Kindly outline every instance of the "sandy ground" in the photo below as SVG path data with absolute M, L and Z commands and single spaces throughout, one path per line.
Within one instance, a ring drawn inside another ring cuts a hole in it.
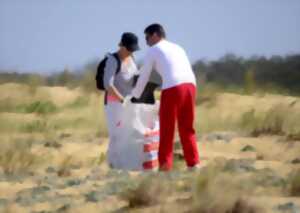
M 64 141 L 63 145 L 60 149 L 52 148 L 47 148 L 40 144 L 35 146 L 33 152 L 44 155 L 51 155 L 51 160 L 48 164 L 48 167 L 43 167 L 36 170 L 32 176 L 27 176 L 20 178 L 2 178 L 0 182 L 0 200 L 5 200 L 5 204 L 0 205 L 1 212 L 31 212 L 54 211 L 65 206 L 68 212 L 102 212 L 126 209 L 127 202 L 119 198 L 118 193 L 108 193 L 96 202 L 86 200 L 86 195 L 93 191 L 108 190 L 107 186 L 113 187 L 115 178 L 125 174 L 121 173 L 112 174 L 105 161 L 98 165 L 91 163 L 92 160 L 98 157 L 101 153 L 105 153 L 107 148 L 108 139 L 101 139 L 89 143 L 79 142 L 73 142 L 69 140 Z M 217 159 L 224 161 L 235 159 L 250 159 L 254 160 L 254 168 L 259 169 L 268 168 L 275 172 L 279 177 L 286 178 L 289 173 L 300 168 L 300 164 L 292 164 L 291 161 L 299 156 L 300 150 L 300 143 L 298 142 L 291 145 L 283 142 L 278 142 L 279 137 L 271 136 L 267 136 L 260 138 L 236 137 L 229 142 L 225 142 L 221 140 L 207 141 L 204 136 L 202 141 L 198 143 L 203 166 Z M 270 189 L 270 194 L 252 198 L 257 203 L 264 206 L 268 212 L 277 212 L 273 209 L 278 205 L 292 202 L 295 206 L 300 207 L 300 198 L 273 194 Z M 65 176 L 59 177 L 56 172 L 51 173 L 49 167 L 54 168 L 55 172 L 65 160 L 62 156 L 72 156 L 69 166 L 71 167 L 70 173 Z M 45 192 L 41 191 L 36 195 L 23 191 L 35 189 L 42 186 L 49 187 Z M 248 145 L 254 147 L 255 151 L 241 152 L 242 148 Z M 141 174 L 135 172 L 126 174 L 130 177 L 134 177 Z M 156 207 L 149 207 L 149 211 L 160 212 Z M 187 173 L 184 166 L 178 170 L 183 173 Z M 257 160 L 258 155 L 262 156 L 263 160 Z M 180 149 L 175 153 L 181 153 Z M 148 210 L 145 207 L 143 211 Z M 90 180 L 87 179 L 92 176 Z
M 94 131 L 89 130 L 89 124 L 100 128 L 100 123 L 87 123 L 86 125 L 75 127 L 67 127 L 56 132 L 55 140 L 41 132 L 34 133 L 18 132 L 13 130 L 1 132 L 0 141 L 5 142 L 15 138 L 29 138 L 34 141 L 31 150 L 34 155 L 39 156 L 40 162 L 30 172 L 11 175 L 4 174 L 3 170 L 0 166 L 0 212 L 84 212 L 188 212 L 189 207 L 177 201 L 190 198 L 190 193 L 175 192 L 170 195 L 166 204 L 129 209 L 127 200 L 121 199 L 120 193 L 127 187 L 128 183 L 142 178 L 143 172 L 130 172 L 113 170 L 109 168 L 104 157 L 107 149 L 108 141 L 107 137 L 100 136 Z M 232 131 L 221 132 L 217 130 L 209 133 L 200 133 L 198 144 L 202 164 L 204 168 L 214 162 L 227 163 L 237 160 L 237 162 L 250 161 L 250 166 L 236 168 L 234 163 L 232 169 L 245 176 L 252 174 L 250 170 L 271 172 L 270 181 L 262 186 L 254 186 L 255 196 L 248 197 L 249 200 L 264 208 L 264 212 L 300 212 L 300 197 L 292 197 L 283 189 L 275 185 L 282 180 L 288 180 L 289 175 L 300 168 L 300 145 L 300 141 L 288 141 L 284 136 L 264 135 L 257 137 L 252 137 Z M 260 96 L 243 96 L 231 94 L 222 94 L 217 97 L 217 102 L 215 106 L 207 106 L 199 116 L 203 120 L 217 114 L 225 119 L 231 118 L 236 119 L 244 112 L 254 109 L 260 111 L 266 111 L 275 105 L 282 103 L 289 104 L 293 103 L 293 110 L 300 109 L 297 98 L 293 97 L 272 95 Z M 28 87 L 14 84 L 0 85 L 0 100 L 6 100 L 11 99 L 19 103 L 31 102 L 43 98 L 49 99 L 61 107 L 76 100 L 81 94 L 79 90 L 71 91 L 63 87 L 40 88 L 34 97 L 28 97 Z M 85 108 L 81 110 L 69 109 L 56 113 L 54 118 L 49 118 L 50 122 L 55 123 L 55 120 L 81 121 L 82 117 L 87 116 L 89 120 L 95 118 L 101 113 L 95 112 L 95 108 Z M 34 121 L 40 118 L 35 114 L 22 114 L 2 112 L 0 116 L 2 120 L 16 124 Z M 182 156 L 174 166 L 175 174 L 179 171 L 179 176 L 194 178 L 201 174 L 201 170 L 191 173 L 186 170 Z M 183 155 L 180 148 L 175 151 L 177 157 Z M 187 184 L 184 179 L 179 179 L 177 184 Z M 99 100 L 94 98 L 91 103 L 96 106 Z M 218 189 L 218 193 L 224 193 L 222 189 Z

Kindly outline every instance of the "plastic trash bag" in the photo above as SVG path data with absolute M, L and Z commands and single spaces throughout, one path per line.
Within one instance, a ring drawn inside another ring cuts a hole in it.
M 123 112 L 117 111 L 120 116 L 120 120 L 113 130 L 114 137 L 110 137 L 110 143 L 114 146 L 109 146 L 108 155 L 108 159 L 111 166 L 116 169 L 131 170 L 155 170 L 158 166 L 158 158 L 159 136 L 159 119 L 158 114 L 159 106 L 159 102 L 153 105 L 147 104 L 138 104 L 128 103 L 124 106 L 117 109 Z

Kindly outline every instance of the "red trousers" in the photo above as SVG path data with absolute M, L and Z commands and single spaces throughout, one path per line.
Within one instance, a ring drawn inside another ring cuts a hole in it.
M 179 133 L 180 138 L 183 149 L 184 156 L 187 166 L 191 167 L 199 163 L 199 157 L 194 127 L 193 127 L 195 111 L 195 104 L 196 88 L 193 84 L 189 83 L 185 83 L 174 87 L 166 89 L 162 91 L 160 107 L 160 136 L 159 153 L 158 153 L 160 169 L 163 170 L 168 170 L 172 169 L 173 163 L 173 143 L 174 139 L 176 122 L 177 122 Z

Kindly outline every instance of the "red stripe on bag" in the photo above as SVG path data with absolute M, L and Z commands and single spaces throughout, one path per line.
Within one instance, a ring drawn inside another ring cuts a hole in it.
M 157 151 L 159 147 L 159 142 L 151 142 L 153 143 L 144 144 L 144 152 Z
M 150 137 L 159 135 L 159 131 L 158 130 L 156 131 L 150 131 L 145 133 L 144 136 L 145 137 Z
M 143 163 L 143 167 L 145 170 L 148 169 L 152 169 L 158 166 L 158 160 L 156 159 L 157 160 L 148 161 Z

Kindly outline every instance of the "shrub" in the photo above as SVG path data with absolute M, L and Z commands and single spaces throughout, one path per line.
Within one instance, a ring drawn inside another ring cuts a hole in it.
M 137 187 L 133 188 L 134 189 L 129 189 L 121 194 L 121 196 L 124 200 L 128 201 L 129 207 L 131 208 L 154 205 L 165 202 L 168 195 L 169 195 L 170 191 L 170 185 L 166 179 L 166 178 L 158 176 L 150 175 L 141 180 Z

